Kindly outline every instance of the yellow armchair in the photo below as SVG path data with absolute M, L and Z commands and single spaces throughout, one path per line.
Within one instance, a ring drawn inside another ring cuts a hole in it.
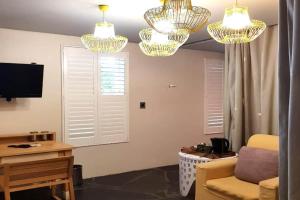
M 271 179 L 262 181 L 258 184 L 251 183 L 237 179 L 234 175 L 234 171 L 237 158 L 230 158 L 197 165 L 196 180 L 196 200 L 278 200 L 278 191 L 279 181 L 278 177 Z M 279 140 L 278 136 L 273 136 L 261 134 L 258 134 L 251 137 L 248 142 L 247 146 L 252 147 L 273 150 L 279 150 Z

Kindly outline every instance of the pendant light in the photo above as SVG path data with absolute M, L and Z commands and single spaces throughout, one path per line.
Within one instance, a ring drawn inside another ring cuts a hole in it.
M 139 35 L 142 41 L 142 42 L 139 43 L 140 48 L 145 55 L 150 56 L 170 56 L 176 53 L 176 52 L 181 45 L 185 43 L 189 36 L 189 34 L 187 30 L 180 30 L 175 33 L 165 34 L 160 33 L 155 30 L 151 28 L 147 28 L 140 31 Z
M 208 20 L 211 15 L 210 11 L 204 8 L 200 7 L 192 6 L 191 0 L 163 0 L 163 6 L 155 8 L 150 9 L 144 13 L 144 17 L 148 24 L 154 29 L 159 32 L 164 33 L 169 33 L 177 30 L 184 29 L 190 32 L 195 32 L 202 28 L 206 24 Z
M 217 42 L 225 44 L 247 43 L 252 41 L 256 39 L 260 34 L 262 34 L 266 27 L 266 25 L 263 21 L 255 20 L 250 20 L 248 12 L 248 8 L 244 7 L 238 5 L 237 0 L 236 0 L 235 5 L 231 8 L 225 10 L 225 14 L 223 20 L 212 24 L 208 25 L 207 29 L 209 33 Z
M 105 12 L 109 9 L 109 5 L 98 5 L 99 9 L 103 12 L 103 21 L 101 22 L 96 23 L 95 28 L 94 34 L 86 34 L 81 37 L 81 40 L 85 47 L 90 50 L 94 52 L 105 53 L 116 53 L 122 50 L 126 45 L 128 41 L 126 37 L 115 35 L 114 24 L 105 21 Z

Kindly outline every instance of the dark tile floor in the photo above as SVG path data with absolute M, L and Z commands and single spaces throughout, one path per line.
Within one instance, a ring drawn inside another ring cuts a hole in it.
M 168 167 L 163 167 L 139 171 L 94 178 L 85 180 L 83 185 L 75 188 L 76 198 L 78 200 L 193 200 L 194 193 L 185 198 L 180 196 L 178 182 L 179 182 L 178 171 L 178 166 L 166 166 Z M 49 190 L 45 188 L 43 189 L 29 191 L 17 192 L 12 194 L 12 200 L 46 200 L 51 199 Z M 4 200 L 1 195 L 0 200 Z

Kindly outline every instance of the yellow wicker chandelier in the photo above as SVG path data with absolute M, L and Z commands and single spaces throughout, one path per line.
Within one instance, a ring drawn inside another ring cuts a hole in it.
M 263 21 L 255 20 L 250 20 L 248 12 L 248 8 L 239 6 L 238 7 L 237 0 L 235 4 L 232 8 L 225 10 L 225 14 L 223 20 L 212 24 L 208 25 L 207 29 L 209 33 L 217 42 L 225 44 L 247 43 L 252 41 L 256 39 L 265 29 L 266 25 Z
M 85 47 L 90 50 L 94 52 L 105 53 L 116 53 L 122 50 L 126 45 L 128 41 L 126 37 L 115 35 L 114 25 L 105 21 L 104 13 L 109 9 L 108 5 L 99 5 L 99 9 L 103 12 L 103 21 L 101 22 L 96 23 L 95 28 L 94 34 L 86 34 L 81 37 L 81 40 Z
M 150 9 L 144 14 L 144 18 L 151 27 L 157 31 L 163 33 L 168 33 L 172 32 L 176 30 L 185 29 L 191 32 L 195 32 L 203 27 L 207 23 L 208 19 L 211 15 L 210 11 L 204 8 L 200 7 L 192 6 L 191 0 L 163 0 L 164 4 L 160 7 Z
M 150 56 L 170 56 L 176 53 L 176 52 L 181 45 L 185 43 L 189 36 L 189 32 L 186 30 L 179 30 L 176 32 L 168 34 L 162 34 L 151 28 L 147 28 L 140 31 L 139 35 L 142 41 L 142 42 L 139 43 L 140 48 L 145 55 Z

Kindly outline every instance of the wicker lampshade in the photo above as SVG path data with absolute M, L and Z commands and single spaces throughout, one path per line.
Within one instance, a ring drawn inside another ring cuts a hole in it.
M 104 18 L 104 12 L 108 10 L 109 7 L 106 5 L 99 5 L 99 9 L 103 12 L 103 22 L 96 23 L 95 28 L 94 34 L 86 34 L 81 37 L 81 40 L 84 46 L 88 49 L 94 52 L 105 53 L 116 53 L 122 50 L 126 45 L 128 41 L 126 37 L 115 35 L 114 25 L 105 21 Z
M 202 28 L 207 22 L 211 14 L 209 10 L 201 7 L 192 6 L 191 0 L 165 0 L 163 5 L 164 6 L 150 9 L 144 14 L 144 18 L 151 27 L 157 31 L 163 33 L 169 33 L 175 30 L 185 29 L 191 32 L 195 32 Z
M 149 28 L 141 30 L 139 34 L 142 41 L 142 42 L 139 43 L 140 48 L 145 55 L 150 56 L 170 56 L 176 53 L 177 49 L 187 40 L 189 34 L 186 31 L 187 35 L 182 32 L 180 36 L 178 35 L 177 37 L 173 36 L 169 36 L 168 34 L 162 34 L 157 32 L 153 29 L 152 28 Z
M 92 34 L 86 34 L 81 37 L 81 40 L 85 47 L 90 50 L 94 52 L 103 53 L 116 53 L 122 50 L 126 45 L 128 41 L 128 39 L 122 36 L 116 36 L 111 38 L 101 39 L 100 39 L 96 37 Z
M 165 34 L 168 41 L 173 41 L 177 42 L 180 47 L 182 45 L 188 40 L 189 36 L 189 32 L 187 30 L 181 29 L 183 30 L 178 30 L 178 31 L 167 34 Z M 142 41 L 150 42 L 153 37 L 153 31 L 156 31 L 151 28 L 146 28 L 148 29 L 142 29 L 144 30 L 140 31 L 139 35 Z
M 178 48 L 178 44 L 175 42 L 170 42 L 167 44 L 150 44 L 146 42 L 140 42 L 139 45 L 140 48 L 145 55 L 154 57 L 155 56 L 163 57 L 170 56 L 175 54 Z
M 245 43 L 250 42 L 254 40 L 265 30 L 266 26 L 264 22 L 257 20 L 250 20 L 247 8 L 235 5 L 234 8 L 226 9 L 223 21 L 221 21 L 208 25 L 207 29 L 209 33 L 217 42 L 225 44 Z

